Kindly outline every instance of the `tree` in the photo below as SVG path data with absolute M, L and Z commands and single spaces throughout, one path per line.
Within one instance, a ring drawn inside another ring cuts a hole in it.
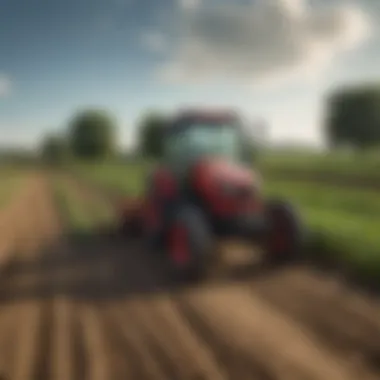
M 155 111 L 151 111 L 144 116 L 140 122 L 138 126 L 138 147 L 142 154 L 148 157 L 153 158 L 160 158 L 163 153 L 163 133 L 168 121 L 167 117 L 159 112 Z
M 361 86 L 359 87 L 347 88 L 338 90 L 329 97 L 327 105 L 327 114 L 325 127 L 328 141 L 331 147 L 346 145 L 358 148 L 368 148 L 380 144 L 380 87 L 372 86 Z
M 51 164 L 61 163 L 69 158 L 69 150 L 67 142 L 63 137 L 56 135 L 51 134 L 45 137 L 42 143 L 41 149 L 41 153 L 43 160 Z
M 74 156 L 79 158 L 92 159 L 98 159 L 110 157 L 116 153 L 116 127 L 113 119 L 106 111 L 92 109 L 90 110 L 83 111 L 74 116 L 69 126 L 68 136 L 70 147 Z

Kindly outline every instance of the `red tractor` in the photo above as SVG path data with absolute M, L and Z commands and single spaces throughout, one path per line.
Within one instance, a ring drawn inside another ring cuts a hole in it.
M 129 237 L 140 236 L 153 252 L 161 252 L 175 276 L 181 278 L 200 278 L 216 258 L 214 247 L 215 240 L 232 237 L 246 240 L 261 248 L 264 263 L 272 264 L 287 263 L 296 257 L 301 243 L 301 223 L 291 204 L 280 200 L 268 200 L 263 197 L 260 175 L 252 169 L 251 145 L 243 127 L 243 121 L 233 112 L 208 113 L 197 111 L 178 114 L 166 128 L 164 139 L 164 155 L 162 163 L 148 176 L 144 198 L 137 200 L 127 200 L 123 209 L 121 225 L 124 235 Z

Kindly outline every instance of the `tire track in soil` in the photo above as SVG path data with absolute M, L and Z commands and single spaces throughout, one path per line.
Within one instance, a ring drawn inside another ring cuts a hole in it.
M 37 363 L 39 351 L 40 333 L 42 328 L 43 312 L 41 303 L 33 301 L 25 303 L 17 321 L 17 334 L 15 337 L 16 340 L 13 354 L 13 358 L 9 372 L 9 378 L 15 380 L 36 379 L 37 369 Z
M 326 353 L 325 348 L 312 339 L 307 330 L 302 330 L 292 320 L 281 314 L 258 299 L 254 300 L 251 294 L 245 289 L 240 286 L 193 292 L 179 298 L 180 308 L 196 329 L 200 330 L 214 346 L 220 347 L 220 353 L 231 369 L 235 367 L 237 372 L 249 377 L 266 380 L 279 379 L 289 380 L 318 379 L 351 379 L 349 371 L 340 357 L 333 357 Z M 237 373 L 231 372 L 231 378 L 237 378 Z
M 5 377 L 10 372 L 9 366 L 13 358 L 13 353 L 15 350 L 15 339 L 14 339 L 17 334 L 17 323 L 15 323 L 15 316 L 19 316 L 22 311 L 22 307 L 19 305 L 14 306 L 7 306 L 9 307 L 2 306 L 0 309 L 0 380 L 2 375 L 5 380 L 9 377 Z
M 191 328 L 186 319 L 179 313 L 172 300 L 166 296 L 162 296 L 145 300 L 137 301 L 126 309 L 125 315 L 134 313 L 137 321 L 139 321 L 141 328 L 146 334 L 157 357 L 161 358 L 160 362 L 165 364 L 166 372 L 169 379 L 182 379 L 186 380 L 195 379 L 208 379 L 223 380 L 227 378 L 222 363 L 218 362 L 214 354 L 201 338 L 199 338 Z
M 128 378 L 146 380 L 167 380 L 168 378 L 162 368 L 160 363 L 154 355 L 147 342 L 145 332 L 138 329 L 138 322 L 133 317 L 133 313 L 124 314 L 120 312 L 120 304 L 116 307 L 110 307 L 104 310 L 105 317 L 111 329 L 111 333 L 114 337 L 119 354 L 118 364 L 119 372 L 119 379 Z M 120 364 L 124 355 L 126 363 Z M 130 377 L 124 376 L 128 373 Z
M 111 371 L 110 378 L 114 380 L 135 379 L 139 379 L 144 380 L 143 371 L 140 366 L 140 362 L 139 358 L 128 339 L 125 339 L 125 335 L 129 336 L 124 327 L 125 318 L 120 320 L 113 318 L 112 309 L 113 307 L 109 305 L 103 309 L 103 307 L 91 305 L 101 317 L 104 328 L 107 332 L 107 342 L 109 350 L 108 355 L 108 360 L 110 371 Z M 116 316 L 120 316 L 119 312 Z
M 81 378 L 76 378 L 74 364 L 75 358 L 74 335 L 73 304 L 67 297 L 56 297 L 52 303 L 53 315 L 52 329 L 51 358 L 51 378 L 57 380 L 78 380 Z
M 274 278 L 269 278 L 253 285 L 252 293 L 260 296 L 277 307 L 281 311 L 290 315 L 301 324 L 309 328 L 313 333 L 315 337 L 335 351 L 357 363 L 358 367 L 363 366 L 369 368 L 380 377 L 380 306 L 378 300 L 354 291 L 335 278 L 302 270 L 292 269 Z
M 86 305 L 80 305 L 77 311 L 80 318 L 86 354 L 86 368 L 87 370 L 85 374 L 84 380 L 107 380 L 111 378 L 109 375 L 108 353 L 109 351 L 105 337 L 107 331 L 104 327 L 99 315 L 94 308 L 92 308 Z

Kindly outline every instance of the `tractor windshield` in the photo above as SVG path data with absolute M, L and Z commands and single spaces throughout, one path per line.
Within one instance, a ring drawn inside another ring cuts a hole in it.
M 190 126 L 170 135 L 166 141 L 165 151 L 167 159 L 177 165 L 181 165 L 190 163 L 200 157 L 207 156 L 217 156 L 222 157 L 230 161 L 240 161 L 244 159 L 244 143 L 239 131 L 233 124 L 220 124 L 216 125 L 203 123 L 197 123 Z

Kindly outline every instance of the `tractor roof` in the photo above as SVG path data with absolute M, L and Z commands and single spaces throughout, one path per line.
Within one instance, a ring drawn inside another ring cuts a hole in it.
M 179 112 L 173 119 L 174 124 L 185 122 L 199 121 L 210 122 L 223 122 L 236 121 L 238 118 L 238 114 L 231 110 L 210 110 L 195 109 L 191 110 L 187 110 Z
M 216 129 L 221 123 L 234 123 L 240 120 L 238 113 L 231 110 L 219 109 L 220 110 L 198 109 L 191 110 L 186 110 L 178 112 L 172 119 L 168 126 L 169 128 L 165 131 L 170 134 L 176 133 L 191 126 L 194 123 L 208 123 L 215 124 Z

